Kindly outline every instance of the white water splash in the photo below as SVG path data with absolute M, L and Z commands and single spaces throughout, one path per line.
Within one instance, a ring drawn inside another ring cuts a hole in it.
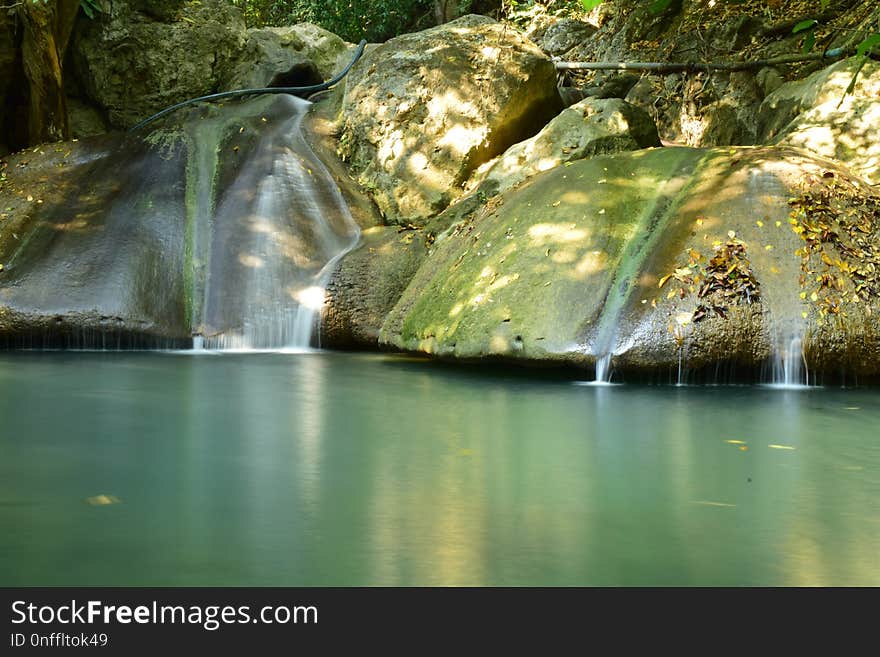
M 790 335 L 781 342 L 774 357 L 772 387 L 791 389 L 809 388 L 809 371 L 803 346 L 803 338 L 799 335 Z

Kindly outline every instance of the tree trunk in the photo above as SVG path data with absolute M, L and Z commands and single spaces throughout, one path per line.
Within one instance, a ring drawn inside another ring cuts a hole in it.
M 62 64 L 79 5 L 79 0 L 58 0 L 48 3 L 27 3 L 18 9 L 22 28 L 21 59 L 25 79 L 27 83 L 27 139 L 29 144 L 60 140 L 69 138 L 69 129 L 66 98 L 64 94 Z
M 16 6 L 14 11 L 0 19 L 1 40 L 0 55 L 10 49 L 15 59 L 0 67 L 5 89 L 1 107 L 0 141 L 15 150 L 39 143 L 70 138 L 67 105 L 64 89 L 63 61 L 79 10 L 79 0 L 52 0 L 44 3 L 27 0 Z
M 434 0 L 434 12 L 437 25 L 444 24 L 458 18 L 458 4 L 457 0 Z

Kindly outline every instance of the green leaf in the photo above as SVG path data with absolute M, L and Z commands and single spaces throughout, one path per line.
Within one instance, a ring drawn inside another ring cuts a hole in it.
M 604 0 L 581 0 L 581 3 L 585 11 L 589 11 L 595 8 L 604 2 Z
M 862 56 L 868 55 L 876 46 L 880 45 L 880 34 L 872 34 L 862 41 L 857 47 L 857 55 Z
M 666 10 L 671 4 L 672 0 L 656 0 L 649 6 L 649 11 L 654 14 L 659 14 Z
M 792 34 L 797 34 L 802 31 L 814 28 L 818 23 L 818 21 L 814 19 L 808 19 L 802 21 L 795 25 L 792 30 Z
M 805 37 L 803 49 L 803 53 L 808 53 L 812 49 L 815 44 L 815 32 L 812 30 L 810 30 Z

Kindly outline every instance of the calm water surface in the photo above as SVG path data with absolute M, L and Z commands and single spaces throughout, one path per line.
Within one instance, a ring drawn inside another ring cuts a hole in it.
M 447 367 L 397 358 L 326 353 L 243 355 L 0 353 L 0 585 L 880 585 L 880 391 L 831 389 L 788 391 L 754 387 L 584 387 L 569 381 Z

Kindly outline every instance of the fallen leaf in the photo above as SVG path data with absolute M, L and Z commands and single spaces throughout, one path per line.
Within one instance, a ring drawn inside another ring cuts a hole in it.
M 86 499 L 86 501 L 89 505 L 96 506 L 103 506 L 121 503 L 121 501 L 113 495 L 101 494 Z

